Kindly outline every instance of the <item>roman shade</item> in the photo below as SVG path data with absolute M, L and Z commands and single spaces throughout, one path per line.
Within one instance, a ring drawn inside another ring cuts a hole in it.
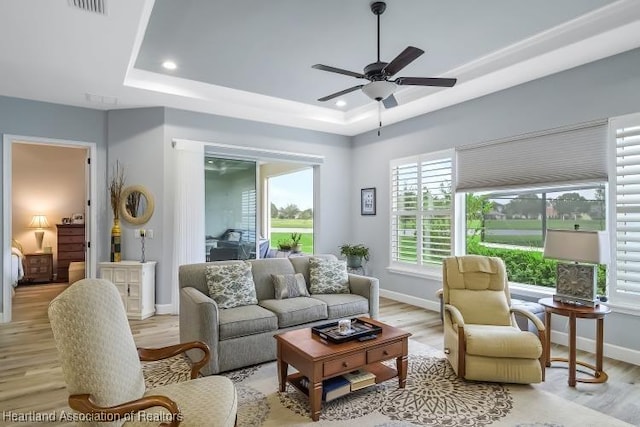
M 457 158 L 456 191 L 463 192 L 556 185 L 560 184 L 603 181 L 607 179 L 607 120 L 597 121 L 523 135 L 501 140 L 470 146 L 463 146 L 456 149 Z

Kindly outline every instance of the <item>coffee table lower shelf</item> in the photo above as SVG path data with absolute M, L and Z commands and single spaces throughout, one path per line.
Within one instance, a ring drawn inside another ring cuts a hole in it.
M 378 384 L 398 377 L 397 370 L 381 363 L 375 363 L 362 367 L 369 372 L 373 373 L 376 377 L 375 383 Z M 307 388 L 301 385 L 301 381 L 304 375 L 298 372 L 296 372 L 287 376 L 287 382 L 291 384 L 295 388 L 304 394 L 308 396 L 309 393 Z

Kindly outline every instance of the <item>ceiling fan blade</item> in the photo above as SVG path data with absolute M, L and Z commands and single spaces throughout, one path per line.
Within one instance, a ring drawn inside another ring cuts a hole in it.
M 390 96 L 389 96 L 385 99 L 382 102 L 385 108 L 389 109 L 390 108 L 396 107 L 398 104 L 397 100 L 392 93 Z
M 394 75 L 412 62 L 425 52 L 423 50 L 412 46 L 409 46 L 395 58 L 384 68 L 383 72 L 388 76 L 392 76 Z
M 399 85 L 411 85 L 428 86 L 447 87 L 451 87 L 455 85 L 458 79 L 452 78 L 433 78 L 411 77 L 400 77 L 394 80 L 394 82 Z
M 366 80 L 366 76 L 360 73 L 358 73 L 342 69 L 324 65 L 322 64 L 316 64 L 312 66 L 312 68 L 320 70 L 346 75 L 353 77 L 360 78 L 365 78 Z
M 340 96 L 354 91 L 359 89 L 363 87 L 363 85 L 358 85 L 353 87 L 352 87 L 332 94 L 318 99 L 318 101 L 324 102 Z

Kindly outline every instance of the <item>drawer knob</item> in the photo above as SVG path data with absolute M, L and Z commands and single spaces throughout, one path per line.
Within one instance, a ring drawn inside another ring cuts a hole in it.
M 383 355 L 385 356 L 389 355 L 388 351 L 387 350 L 383 350 Z
M 346 368 L 348 367 L 348 363 L 347 362 L 343 362 L 342 365 L 345 369 Z

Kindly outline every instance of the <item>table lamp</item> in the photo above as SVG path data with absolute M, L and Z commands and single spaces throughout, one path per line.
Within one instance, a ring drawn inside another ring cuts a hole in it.
M 37 247 L 36 253 L 43 253 L 43 245 L 44 229 L 50 227 L 50 226 L 45 215 L 34 215 L 28 227 L 29 228 L 36 229 L 35 234 L 36 239 Z
M 546 234 L 543 257 L 548 258 L 573 262 L 569 263 L 557 262 L 557 273 L 556 294 L 552 297 L 556 301 L 579 305 L 592 306 L 597 305 L 597 264 L 605 264 L 609 262 L 608 241 L 608 236 L 607 232 L 589 231 L 579 231 L 576 226 L 576 230 L 547 230 Z

